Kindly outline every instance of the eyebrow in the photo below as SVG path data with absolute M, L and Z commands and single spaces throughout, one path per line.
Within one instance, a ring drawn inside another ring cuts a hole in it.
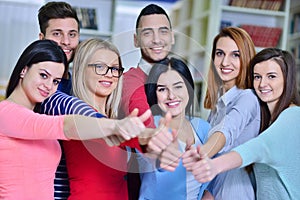
M 41 69 L 39 70 L 45 72 L 48 76 L 52 76 L 52 74 L 45 69 Z M 60 80 L 63 78 L 54 78 Z
M 50 31 L 53 32 L 57 32 L 55 31 L 62 32 L 64 31 L 61 29 L 54 29 Z M 74 32 L 78 33 L 78 30 L 70 30 L 67 32 Z
M 184 82 L 182 81 L 181 81 L 174 83 L 173 86 L 179 85 L 180 84 L 184 84 Z M 166 87 L 166 85 L 157 85 L 157 87 Z
M 140 31 L 142 32 L 147 31 L 151 31 L 155 29 L 161 30 L 164 29 L 170 30 L 170 28 L 165 26 L 164 27 L 154 28 L 144 28 Z
M 236 53 L 240 53 L 240 51 L 238 50 L 234 50 L 230 52 Z M 224 50 L 217 48 L 216 47 L 216 51 L 220 51 L 224 52 Z

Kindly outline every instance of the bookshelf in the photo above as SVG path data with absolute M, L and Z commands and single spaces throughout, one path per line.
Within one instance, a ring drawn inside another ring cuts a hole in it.
M 262 0 L 255 0 L 251 1 L 241 0 L 178 0 L 170 12 L 170 16 L 175 34 L 175 44 L 173 50 L 174 54 L 185 59 L 187 62 L 193 75 L 195 82 L 195 91 L 196 95 L 195 104 L 195 114 L 206 119 L 209 111 L 203 108 L 203 104 L 206 87 L 206 81 L 210 60 L 210 56 L 213 39 L 218 33 L 221 27 L 226 26 L 244 26 L 249 25 L 253 27 L 275 28 L 280 29 L 279 34 L 278 41 L 273 44 L 260 45 L 256 46 L 256 50 L 259 51 L 264 48 L 272 45 L 286 50 L 287 45 L 290 4 L 290 0 L 280 0 L 276 1 L 277 5 L 266 5 L 262 6 Z M 241 5 L 235 5 L 234 1 L 243 4 Z M 252 5 L 247 4 L 250 1 Z M 267 31 L 266 33 L 261 35 L 267 35 Z
M 295 58 L 298 70 L 298 79 L 299 89 L 300 87 L 300 5 L 293 7 L 290 10 L 290 20 L 289 33 L 289 37 L 288 48 L 291 53 L 293 53 L 293 54 Z

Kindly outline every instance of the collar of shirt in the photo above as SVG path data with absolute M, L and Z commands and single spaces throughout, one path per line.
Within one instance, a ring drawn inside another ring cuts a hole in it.
M 151 69 L 152 65 L 145 60 L 141 58 L 139 62 L 138 67 L 140 67 L 143 72 L 148 76 Z
M 233 101 L 239 93 L 240 91 L 240 89 L 235 86 L 232 87 L 232 88 L 228 90 L 225 94 L 220 97 L 219 101 L 222 101 L 224 105 L 225 106 L 229 105 L 227 104 Z

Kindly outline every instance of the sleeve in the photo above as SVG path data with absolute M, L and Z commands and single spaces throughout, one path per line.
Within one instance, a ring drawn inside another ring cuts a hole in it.
M 0 133 L 5 135 L 11 137 L 22 139 L 38 140 L 43 139 L 62 139 L 66 140 L 67 139 L 64 134 L 63 130 L 64 116 L 49 116 L 41 114 L 35 113 L 33 111 L 18 105 L 13 105 L 7 104 L 5 107 L 1 109 L 0 114 L 1 112 L 0 129 Z
M 145 112 L 146 110 L 150 109 L 149 104 L 148 106 L 147 98 L 145 92 L 144 85 L 135 90 L 129 100 L 129 113 L 130 113 L 136 108 L 140 109 L 139 110 L 138 116 Z M 153 117 L 150 117 L 149 119 L 144 122 L 145 126 L 149 128 L 155 128 Z
M 300 126 L 298 121 L 300 116 L 299 113 L 293 116 L 289 112 L 284 111 L 270 127 L 263 132 L 258 136 L 239 146 L 232 150 L 240 154 L 242 158 L 243 162 L 241 167 L 246 166 L 251 163 L 260 163 L 267 164 L 273 167 L 286 165 L 287 160 L 286 160 L 288 156 L 292 155 L 292 152 L 296 152 L 295 151 L 294 147 L 299 145 L 300 139 L 298 132 Z M 288 133 L 286 130 L 287 127 L 290 127 Z
M 131 113 L 134 109 L 138 107 L 139 111 L 138 115 L 140 115 L 150 108 L 148 104 L 147 99 L 145 92 L 144 85 L 146 79 L 146 75 L 141 69 L 137 68 L 131 68 L 128 72 L 124 73 L 123 82 L 124 88 L 123 86 L 122 93 L 122 109 L 121 109 L 124 115 L 124 117 Z M 149 128 L 153 128 L 155 127 L 153 118 L 151 116 L 151 118 L 147 120 L 144 122 L 145 126 Z
M 83 101 L 74 96 L 70 96 L 62 92 L 58 91 L 57 92 L 53 94 L 50 98 L 46 99 L 42 104 L 41 108 L 41 112 L 48 115 L 60 115 L 73 114 L 77 114 L 87 116 L 96 117 L 100 118 L 104 116 L 99 113 L 98 113 L 89 105 Z
M 253 120 L 260 114 L 260 110 L 259 103 L 256 96 L 251 92 L 247 92 L 240 96 L 228 113 L 225 116 L 217 125 L 213 126 L 209 132 L 209 136 L 215 132 L 219 131 L 225 135 L 226 139 L 226 143 L 224 147 L 221 151 L 227 151 L 233 148 L 236 140 L 240 137 L 244 130 L 246 130 L 252 120 Z M 258 123 L 258 127 L 260 123 L 258 120 L 257 125 Z M 251 134 L 255 135 L 254 133 Z
M 208 138 L 209 129 L 210 131 L 211 127 L 210 124 L 206 121 L 200 118 L 193 118 L 191 121 L 193 127 L 196 132 L 197 136 L 198 134 L 199 139 L 203 145 L 207 140 Z

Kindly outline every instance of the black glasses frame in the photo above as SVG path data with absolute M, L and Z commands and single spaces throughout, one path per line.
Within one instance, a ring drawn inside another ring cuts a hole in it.
M 98 75 L 106 75 L 110 69 L 111 71 L 112 76 L 116 78 L 120 78 L 122 76 L 124 69 L 123 67 L 119 67 L 118 70 L 119 75 L 117 76 L 113 75 L 113 69 L 115 69 L 118 67 L 111 67 L 105 64 L 101 64 L 100 63 L 96 64 L 88 64 L 89 67 L 94 67 L 95 73 Z M 106 72 L 102 74 L 99 74 L 97 71 L 97 67 L 99 66 L 106 67 Z

